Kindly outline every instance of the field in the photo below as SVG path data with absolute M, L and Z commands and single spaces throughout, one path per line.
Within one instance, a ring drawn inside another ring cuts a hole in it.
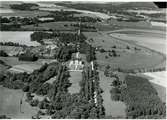
M 100 87 L 101 87 L 103 91 L 102 95 L 104 102 L 103 100 L 103 104 L 105 109 L 106 116 L 110 116 L 115 117 L 125 118 L 126 116 L 125 111 L 126 107 L 124 103 L 119 101 L 114 101 L 111 99 L 111 95 L 110 91 L 112 88 L 111 86 L 113 79 L 114 78 L 106 77 L 102 71 L 99 71 L 100 83 Z
M 53 60 L 47 59 L 39 59 L 39 60 L 34 62 L 24 61 L 19 61 L 17 57 L 0 57 L 0 60 L 4 61 L 6 64 L 11 66 L 13 67 L 9 69 L 9 71 L 16 72 L 16 73 L 19 72 L 26 72 L 30 73 L 34 70 L 40 68 L 45 62 L 48 63 L 52 61 Z M 4 66 L 2 66 L 2 70 L 6 70 L 8 69 Z
M 23 101 L 21 107 L 21 113 L 20 110 L 20 99 L 22 98 L 23 94 L 24 93 L 20 90 L 13 90 L 13 89 L 11 90 L 7 88 L 5 88 L 1 86 L 0 87 L 0 97 L 1 95 L 0 100 L 0 115 L 7 115 L 8 117 L 12 117 L 14 119 L 18 118 L 20 119 L 27 118 L 31 119 L 31 117 L 37 113 L 38 108 L 32 107 L 26 102 L 25 101 L 25 96 L 24 94 Z
M 80 72 L 70 72 L 71 77 L 69 79 L 71 84 L 72 82 L 72 84 L 69 88 L 69 90 L 68 88 L 69 93 L 73 94 L 74 93 L 79 93 L 80 89 L 80 87 L 79 83 L 82 79 L 82 73 Z
M 0 50 L 2 50 L 6 52 L 9 56 L 12 56 L 16 55 L 22 51 L 24 49 L 22 47 L 8 46 L 0 46 Z
M 165 31 L 166 29 L 165 27 L 159 26 L 155 26 L 153 25 L 149 22 L 144 21 L 134 22 L 118 21 L 114 19 L 110 19 L 112 20 L 108 20 L 107 22 L 101 23 L 99 23 L 95 26 L 97 27 L 99 31 L 109 31 L 113 30 L 126 29 L 128 28 L 133 29 L 141 29 L 146 30 L 144 29 L 149 30 L 156 30 Z
M 30 35 L 34 32 L 18 32 L 6 31 L 8 32 L 1 31 L 0 33 L 1 39 L 0 37 L 2 43 L 3 42 L 11 42 L 18 43 L 23 45 L 32 46 L 39 46 L 40 44 L 39 43 L 35 41 L 31 41 L 30 39 Z
M 114 38 L 110 36 L 105 32 L 86 32 L 84 33 L 88 38 L 88 42 L 89 40 L 89 39 L 93 39 L 93 42 L 89 42 L 95 47 L 98 47 L 102 48 L 107 51 L 110 50 L 110 51 L 113 50 L 117 51 L 118 55 L 120 55 L 121 56 L 113 57 L 109 56 L 109 53 L 107 52 L 96 52 L 96 55 L 97 61 L 102 70 L 104 70 L 105 65 L 109 65 L 113 68 L 119 68 L 117 67 L 124 69 L 144 68 L 148 68 L 157 66 L 162 63 L 165 59 L 164 56 L 158 53 L 151 51 L 151 50 L 141 46 L 137 45 L 132 42 L 121 40 Z M 135 47 L 139 49 L 141 50 L 135 50 Z M 126 49 L 128 45 L 130 49 Z M 113 46 L 116 46 L 116 48 L 113 48 Z

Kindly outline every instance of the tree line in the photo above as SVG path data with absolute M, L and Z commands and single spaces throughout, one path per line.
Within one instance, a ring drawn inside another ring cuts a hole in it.
M 115 88 L 111 90 L 111 93 L 115 100 L 119 100 L 125 102 L 127 106 L 126 110 L 127 118 L 159 118 L 165 118 L 166 116 L 166 104 L 162 102 L 158 96 L 158 95 L 157 91 L 153 87 L 146 78 L 135 76 L 127 75 L 125 79 L 126 87 L 121 85 L 118 80 L 116 85 L 116 83 L 114 84 Z

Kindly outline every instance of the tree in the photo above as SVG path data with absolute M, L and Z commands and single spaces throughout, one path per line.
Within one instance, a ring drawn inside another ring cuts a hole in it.
M 0 56 L 4 57 L 8 57 L 8 55 L 5 51 L 1 50 L 0 51 Z
M 22 88 L 23 92 L 28 92 L 29 90 L 29 86 L 28 85 L 24 85 L 23 90 Z

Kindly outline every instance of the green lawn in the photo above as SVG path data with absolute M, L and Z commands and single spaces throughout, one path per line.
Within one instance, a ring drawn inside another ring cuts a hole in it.
M 104 70 L 104 67 L 107 65 L 111 65 L 112 68 L 117 68 L 119 67 L 124 69 L 143 68 L 147 67 L 148 68 L 157 66 L 161 64 L 164 60 L 164 56 L 144 47 L 137 45 L 130 41 L 124 41 L 111 37 L 105 32 L 84 32 L 84 33 L 88 38 L 88 42 L 89 40 L 89 39 L 93 39 L 93 42 L 89 42 L 95 47 L 99 47 L 104 49 L 108 51 L 109 50 L 116 50 L 116 52 L 121 56 L 116 57 L 112 57 L 108 55 L 108 52 L 100 53 L 102 52 L 96 52 L 96 55 L 97 61 L 102 70 Z M 135 51 L 134 49 L 135 47 L 139 49 L 141 50 Z M 129 50 L 125 47 L 129 46 L 130 48 Z M 116 46 L 116 48 L 111 48 L 114 46 Z M 106 57 L 107 55 L 107 59 Z
M 70 72 L 71 77 L 69 79 L 71 84 L 72 82 L 72 84 L 68 89 L 71 94 L 75 93 L 79 93 L 80 89 L 80 87 L 79 83 L 82 79 L 82 73 L 80 72 Z
M 102 71 L 99 71 L 100 83 L 100 87 L 103 91 L 102 95 L 104 102 L 103 100 L 103 105 L 105 109 L 106 118 L 108 116 L 116 117 L 125 118 L 126 116 L 126 115 L 125 111 L 126 107 L 124 103 L 119 101 L 114 101 L 111 99 L 111 95 L 110 91 L 112 88 L 111 83 L 112 85 L 113 78 L 107 77 L 106 77 Z

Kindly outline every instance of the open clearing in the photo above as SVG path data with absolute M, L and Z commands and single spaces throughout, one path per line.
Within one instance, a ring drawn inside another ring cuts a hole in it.
M 0 87 L 0 114 L 3 115 L 7 115 L 8 117 L 12 117 L 14 119 L 19 119 L 17 118 L 21 119 L 26 118 L 32 119 L 30 118 L 37 113 L 38 109 L 39 108 L 33 107 L 31 107 L 26 101 L 25 103 L 25 98 L 26 96 L 24 95 L 21 107 L 21 111 L 23 112 L 20 112 L 20 99 L 22 98 L 23 94 L 24 93 L 20 90 L 16 90 L 5 88 L 1 86 Z
M 69 79 L 71 84 L 72 82 L 72 84 L 68 89 L 68 90 L 71 94 L 75 93 L 79 93 L 80 89 L 80 87 L 79 83 L 82 79 L 82 72 L 78 71 L 77 73 L 76 71 L 74 72 L 71 71 L 70 74 L 71 77 Z
M 0 36 L 1 42 L 11 42 L 18 43 L 22 45 L 33 46 L 38 46 L 41 44 L 35 41 L 31 41 L 30 36 L 33 32 L 32 31 L 20 32 L 6 31 L 8 32 L 4 31 L 1 31 L 0 34 L 1 38 Z
M 43 65 L 45 62 L 48 63 L 52 61 L 52 59 L 38 59 L 38 60 L 34 62 L 28 61 L 20 61 L 19 62 L 18 57 L 0 57 L 0 60 L 5 61 L 5 63 L 11 66 L 23 64 L 32 64 Z
M 89 42 L 95 47 L 99 47 L 104 49 L 108 51 L 109 50 L 116 50 L 117 52 L 120 56 L 114 57 L 109 56 L 108 52 L 102 52 L 104 53 L 98 52 L 96 52 L 97 61 L 99 65 L 100 66 L 102 71 L 106 65 L 110 65 L 113 68 L 119 68 L 117 67 L 124 69 L 146 68 L 152 68 L 159 65 L 160 64 L 165 60 L 164 56 L 151 50 L 141 46 L 139 46 L 131 42 L 114 38 L 110 36 L 105 32 L 84 32 L 84 33 L 88 38 L 88 42 L 89 40 L 89 39 L 93 39 L 93 42 Z M 135 47 L 139 49 L 141 50 L 135 51 L 134 49 Z M 130 48 L 128 51 L 126 48 L 128 45 Z M 116 46 L 116 48 L 113 48 L 113 46 Z M 106 57 L 107 55 L 107 59 Z
M 103 91 L 102 95 L 104 102 L 103 100 L 103 104 L 105 109 L 106 116 L 110 116 L 115 117 L 125 118 L 126 116 L 126 115 L 125 111 L 126 107 L 124 103 L 119 101 L 113 101 L 111 98 L 111 96 L 110 91 L 112 87 L 111 85 L 113 80 L 111 79 L 113 78 L 107 77 L 106 77 L 102 71 L 99 71 L 100 83 L 100 89 L 101 87 Z
M 4 51 L 10 56 L 18 55 L 18 53 L 22 52 L 23 48 L 22 47 L 8 46 L 1 46 L 0 44 L 0 50 L 3 50 Z
M 30 73 L 34 71 L 32 70 L 38 69 L 45 63 L 49 63 L 53 61 L 50 59 L 38 59 L 38 60 L 34 62 L 28 61 L 19 61 L 17 57 L 0 57 L 0 60 L 4 61 L 6 64 L 12 66 L 12 68 L 8 69 L 9 71 L 18 73 L 19 72 L 26 72 Z M 0 68 L 0 72 L 1 70 L 5 70 L 6 71 L 7 69 L 8 68 L 2 65 L 2 68 Z

